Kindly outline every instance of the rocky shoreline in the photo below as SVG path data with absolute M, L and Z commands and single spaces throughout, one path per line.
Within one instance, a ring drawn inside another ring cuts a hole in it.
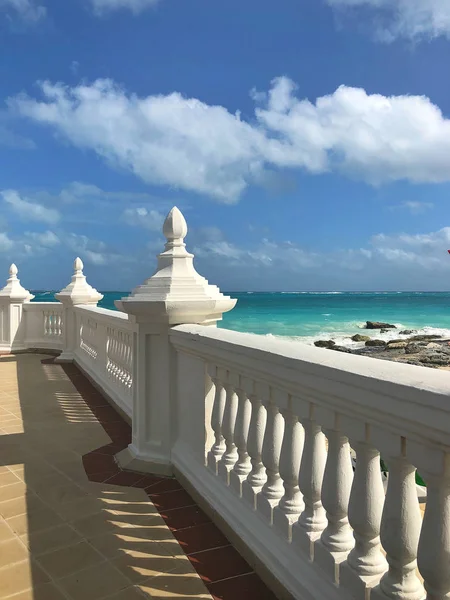
M 450 368 L 450 339 L 437 335 L 418 335 L 416 330 L 399 330 L 399 338 L 386 341 L 373 335 L 377 332 L 381 334 L 398 328 L 393 324 L 371 321 L 366 321 L 366 329 L 371 331 L 371 335 L 356 334 L 348 339 L 355 343 L 355 347 L 349 347 L 336 344 L 332 339 L 313 342 L 315 346 L 351 354 L 367 356 L 384 360 L 399 362 L 432 368 L 445 369 Z

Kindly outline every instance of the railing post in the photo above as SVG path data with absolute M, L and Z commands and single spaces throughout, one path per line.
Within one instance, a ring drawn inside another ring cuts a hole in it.
M 128 448 L 116 455 L 120 465 L 133 470 L 168 474 L 172 473 L 171 454 L 173 432 L 176 426 L 172 419 L 176 413 L 173 406 L 177 376 L 176 351 L 170 344 L 169 337 L 170 327 L 183 324 L 215 325 L 223 313 L 232 309 L 236 301 L 222 294 L 216 286 L 211 285 L 195 271 L 192 254 L 187 252 L 184 241 L 187 231 L 186 221 L 178 208 L 174 207 L 165 220 L 163 232 L 167 240 L 164 251 L 159 255 L 156 272 L 130 295 L 116 302 L 117 307 L 128 314 L 136 325 L 134 344 L 132 441 Z
M 25 324 L 23 316 L 23 305 L 31 301 L 34 297 L 30 292 L 23 288 L 17 276 L 18 270 L 15 264 L 12 264 L 9 270 L 9 276 L 5 287 L 0 292 L 0 353 L 8 353 L 12 351 L 25 349 Z
M 76 326 L 74 307 L 78 305 L 85 305 L 96 306 L 99 301 L 103 298 L 103 295 L 87 283 L 85 275 L 83 273 L 83 263 L 79 257 L 74 262 L 74 273 L 70 282 L 65 288 L 55 295 L 55 298 L 63 304 L 63 348 L 62 352 L 56 360 L 59 362 L 69 362 L 73 361 L 76 348 L 76 341 L 77 337 L 75 328 Z

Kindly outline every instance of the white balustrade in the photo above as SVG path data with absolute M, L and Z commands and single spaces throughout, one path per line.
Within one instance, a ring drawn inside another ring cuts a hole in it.
M 226 449 L 225 440 L 222 429 L 226 398 L 226 390 L 223 383 L 225 373 L 213 366 L 209 370 L 212 381 L 215 387 L 215 394 L 211 420 L 211 426 L 214 432 L 215 441 L 208 454 L 208 464 L 213 471 L 218 474 L 218 464 Z
M 175 472 L 213 511 L 296 600 L 450 600 L 450 376 L 445 372 L 323 350 L 288 341 L 211 328 L 235 302 L 197 274 L 183 240 L 188 229 L 180 212 L 173 208 L 164 225 L 165 251 L 159 256 L 156 274 L 117 305 L 127 313 L 97 308 L 101 295 L 86 282 L 81 261 L 76 259 L 71 283 L 56 296 L 61 303 L 31 303 L 32 295 L 20 285 L 14 264 L 6 285 L 0 292 L 0 351 L 31 349 L 63 350 L 60 360 L 73 360 L 115 404 L 133 419 L 133 441 L 125 451 L 132 465 L 165 473 Z M 416 468 L 426 482 L 426 509 L 422 523 L 415 480 Z M 390 471 L 385 492 L 380 467 L 381 455 Z M 356 456 L 354 473 L 350 453 Z M 202 325 L 177 325 L 189 321 Z
M 247 478 L 242 484 L 242 496 L 250 503 L 253 508 L 256 508 L 256 499 L 267 479 L 266 473 L 262 460 L 262 455 L 264 436 L 267 418 L 266 410 L 256 392 L 253 380 L 247 380 L 247 391 L 251 404 L 251 417 L 248 438 L 248 451 L 251 463 L 251 468 Z
M 252 409 L 251 403 L 246 391 L 243 387 L 243 378 L 239 378 L 240 380 L 236 389 L 236 393 L 238 398 L 238 409 L 236 417 L 235 430 L 234 434 L 238 453 L 238 459 L 235 464 L 233 469 L 230 474 L 230 483 L 236 490 L 241 497 L 242 493 L 242 484 L 251 470 L 251 462 L 247 447 L 248 443 L 248 438 Z
M 120 409 L 130 416 L 132 412 L 132 395 L 134 358 L 133 354 L 135 325 L 129 322 L 128 316 L 120 312 L 94 307 L 78 306 L 74 308 L 75 314 L 77 339 L 75 345 L 75 361 L 105 392 Z
M 314 543 L 319 537 L 327 522 L 321 500 L 322 484 L 327 454 L 326 450 L 325 437 L 320 427 L 314 419 L 314 407 L 309 405 L 308 416 L 301 418 L 305 433 L 304 445 L 300 469 L 299 486 L 303 495 L 304 509 L 297 522 L 293 527 L 293 541 L 312 559 L 314 555 Z
M 448 402 L 450 379 L 445 373 L 322 351 L 285 341 L 269 340 L 252 335 L 192 326 L 177 326 L 170 334 L 180 360 L 193 355 L 221 368 L 208 368 L 216 386 L 212 423 L 216 438 L 209 451 L 218 463 L 231 468 L 229 480 L 204 474 L 202 463 L 190 458 L 188 438 L 176 442 L 172 457 L 177 468 L 215 509 L 296 598 L 376 600 L 445 600 L 450 599 L 450 409 Z M 422 524 L 415 481 L 416 466 L 427 483 L 427 506 Z M 389 467 L 387 493 L 384 488 L 380 465 L 380 453 Z M 195 404 L 189 397 L 179 394 L 177 402 Z M 352 450 L 356 457 L 355 472 L 352 466 Z M 417 564 L 424 581 L 424 591 L 417 569 Z
M 284 491 L 283 483 L 279 471 L 279 464 L 284 431 L 284 421 L 283 416 L 280 412 L 274 391 L 269 388 L 264 399 L 267 415 L 267 419 L 262 451 L 262 461 L 265 468 L 267 479 L 260 492 L 257 496 L 257 508 L 268 520 L 272 525 L 273 519 L 273 512 L 283 495 Z M 288 395 L 284 395 L 286 400 Z
M 44 349 L 61 350 L 63 342 L 63 331 L 64 323 L 63 308 L 60 302 L 31 302 L 24 305 L 25 327 L 25 338 L 26 344 L 29 348 L 38 349 Z
M 291 542 L 292 534 L 292 525 L 297 521 L 299 516 L 304 511 L 304 504 L 302 495 L 299 486 L 299 473 L 304 442 L 304 432 L 303 427 L 299 421 L 298 417 L 292 410 L 292 400 L 289 396 L 289 403 L 287 408 L 281 410 L 285 423 L 285 428 L 280 459 L 280 475 L 282 479 L 284 487 L 284 494 L 275 508 L 273 516 L 274 524 L 287 539 Z
M 223 435 L 225 442 L 225 451 L 222 455 L 218 464 L 218 474 L 223 478 L 228 486 L 230 482 L 230 473 L 238 459 L 237 447 L 235 443 L 235 428 L 238 406 L 238 398 L 233 384 L 229 377 L 227 382 L 224 386 L 226 394 L 222 428 Z

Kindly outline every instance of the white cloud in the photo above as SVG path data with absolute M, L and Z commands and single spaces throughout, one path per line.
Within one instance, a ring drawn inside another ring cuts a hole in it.
M 148 183 L 175 187 L 208 195 L 222 202 L 235 202 L 249 185 L 259 180 L 267 168 L 304 169 L 312 173 L 321 173 L 332 170 L 376 184 L 399 180 L 426 183 L 450 181 L 450 122 L 436 105 L 424 96 L 387 96 L 367 93 L 364 89 L 341 86 L 332 94 L 317 98 L 315 103 L 297 97 L 295 84 L 286 77 L 274 79 L 268 93 L 252 93 L 257 100 L 254 119 L 248 121 L 220 106 L 212 106 L 177 93 L 144 97 L 129 94 L 109 80 L 98 80 L 92 84 L 70 87 L 46 82 L 41 85 L 44 99 L 40 101 L 23 95 L 9 100 L 10 107 L 21 115 L 50 126 L 77 147 L 92 149 L 110 164 L 130 171 Z
M 123 217 L 126 223 L 133 226 L 140 226 L 153 231 L 161 231 L 165 219 L 165 215 L 156 210 L 143 207 L 138 207 L 136 208 L 127 208 L 123 213 Z
M 429 202 L 411 201 L 406 201 L 394 206 L 388 207 L 392 210 L 402 209 L 408 211 L 413 215 L 421 214 L 433 208 L 434 204 Z
M 36 232 L 26 232 L 25 237 L 33 243 L 36 243 L 45 248 L 51 248 L 58 245 L 62 242 L 57 235 L 53 232 L 49 230 L 42 233 Z
M 10 250 L 14 245 L 13 239 L 12 241 L 7 234 L 8 233 L 0 232 L 0 252 L 4 252 Z
M 16 190 L 5 190 L 0 193 L 4 200 L 18 216 L 24 220 L 40 221 L 53 224 L 59 221 L 60 215 L 57 210 L 45 207 L 41 204 L 24 199 Z
M 332 7 L 355 9 L 367 8 L 372 10 L 372 22 L 377 24 L 377 36 L 384 41 L 391 41 L 398 37 L 413 39 L 422 37 L 429 38 L 444 36 L 450 37 L 450 2 L 446 0 L 326 0 Z
M 128 9 L 134 14 L 138 14 L 147 9 L 155 6 L 160 0 L 91 0 L 95 11 L 99 15 L 116 10 L 123 9 Z
M 46 8 L 33 0 L 0 0 L 0 8 L 9 12 L 11 11 L 25 21 L 30 23 L 34 23 L 42 19 L 46 16 Z

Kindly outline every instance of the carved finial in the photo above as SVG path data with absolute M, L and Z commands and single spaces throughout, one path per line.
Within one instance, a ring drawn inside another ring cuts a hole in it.
M 74 262 L 74 270 L 76 274 L 82 274 L 84 266 L 82 260 L 78 257 L 77 257 Z
M 4 298 L 8 298 L 14 301 L 28 302 L 34 298 L 34 296 L 20 284 L 20 282 L 17 276 L 18 270 L 17 266 L 13 263 L 9 269 L 9 278 L 7 279 L 6 286 L 0 290 L 0 297 Z
M 165 220 L 163 227 L 163 234 L 171 245 L 182 245 L 188 231 L 186 220 L 180 210 L 175 206 L 170 211 Z

